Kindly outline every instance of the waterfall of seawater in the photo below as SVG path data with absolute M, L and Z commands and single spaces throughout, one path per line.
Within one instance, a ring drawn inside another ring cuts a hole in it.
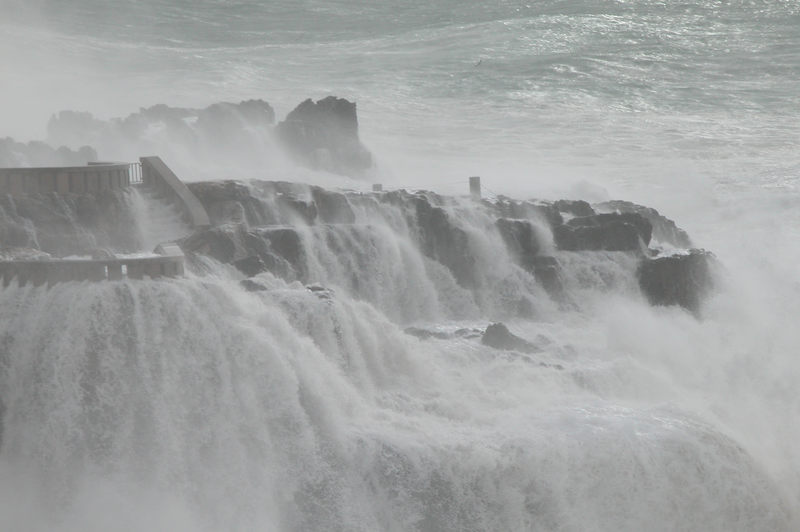
M 0 292 L 0 395 L 4 408 L 0 454 L 0 514 L 7 530 L 424 530 L 748 530 L 791 530 L 796 521 L 789 504 L 795 477 L 779 473 L 767 454 L 784 448 L 785 440 L 748 434 L 770 399 L 756 406 L 732 394 L 743 373 L 756 371 L 750 345 L 737 344 L 736 324 L 751 318 L 724 295 L 712 301 L 705 322 L 681 310 L 647 307 L 631 278 L 637 262 L 626 253 L 592 252 L 560 255 L 565 300 L 554 301 L 508 257 L 495 230 L 479 211 L 459 202 L 447 207 L 454 224 L 465 232 L 473 263 L 470 290 L 448 269 L 420 253 L 401 207 L 355 206 L 356 223 L 296 226 L 303 244 L 307 280 L 327 288 L 314 290 L 263 272 L 254 278 L 265 290 L 250 293 L 240 286 L 237 273 L 208 259 L 203 267 L 212 274 L 177 280 L 58 284 L 49 288 L 11 285 Z M 494 350 L 469 337 L 456 335 L 423 341 L 402 332 L 408 322 L 446 330 L 482 324 L 499 316 L 540 350 L 529 354 Z M 532 301 L 531 316 L 521 318 L 514 305 L 523 296 Z

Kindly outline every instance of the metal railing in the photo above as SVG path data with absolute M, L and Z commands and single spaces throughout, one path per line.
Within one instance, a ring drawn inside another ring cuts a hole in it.
M 143 182 L 141 162 L 134 162 L 129 165 L 129 183 L 133 185 L 134 184 L 138 184 Z

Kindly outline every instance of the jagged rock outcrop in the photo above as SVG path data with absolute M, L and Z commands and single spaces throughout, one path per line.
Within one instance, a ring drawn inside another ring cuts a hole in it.
M 495 323 L 488 326 L 481 339 L 483 344 L 496 349 L 503 350 L 516 351 L 526 353 L 533 353 L 541 351 L 534 344 L 526 340 L 511 333 L 507 327 L 502 323 Z
M 97 152 L 89 146 L 84 146 L 74 151 L 64 146 L 55 148 L 43 142 L 33 141 L 26 143 L 15 142 L 11 137 L 0 139 L 0 167 L 26 167 L 49 166 L 82 166 L 97 160 Z
M 595 211 L 588 202 L 581 200 L 559 200 L 553 203 L 553 205 L 559 212 L 570 214 L 571 216 L 584 217 L 595 215 Z
M 690 253 L 650 259 L 644 258 L 638 267 L 637 274 L 640 287 L 650 303 L 654 305 L 679 305 L 694 313 L 699 313 L 703 299 L 707 296 L 714 286 L 714 278 L 713 271 L 716 260 L 712 254 L 704 250 L 694 249 Z
M 646 218 L 652 224 L 652 238 L 660 242 L 669 244 L 678 248 L 689 249 L 692 245 L 691 241 L 687 233 L 676 225 L 674 221 L 662 215 L 655 209 L 625 201 L 617 200 L 600 203 L 595 208 L 605 212 L 628 213 L 636 213 Z
M 278 124 L 276 130 L 279 138 L 298 162 L 314 169 L 320 169 L 346 175 L 361 175 L 366 170 L 373 166 L 372 156 L 359 140 L 356 104 L 345 99 L 330 96 L 316 102 L 309 99 L 305 100 L 289 113 L 284 121 Z
M 553 228 L 555 242 L 559 249 L 570 251 L 602 250 L 607 251 L 637 251 L 649 244 L 651 237 L 652 227 L 649 221 L 638 213 L 612 213 L 578 217 L 571 219 L 564 224 Z

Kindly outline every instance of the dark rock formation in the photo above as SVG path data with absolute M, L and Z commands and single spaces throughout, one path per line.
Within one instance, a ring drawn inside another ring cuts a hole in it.
M 416 227 L 419 232 L 420 248 L 425 255 L 445 265 L 452 273 L 457 282 L 463 287 L 472 287 L 475 283 L 475 260 L 470 251 L 469 238 L 465 231 L 452 224 L 447 213 L 443 208 L 433 206 L 423 195 L 415 195 L 412 201 L 415 207 L 416 219 Z
M 488 326 L 481 340 L 483 344 L 496 349 L 522 352 L 527 353 L 539 352 L 541 350 L 530 342 L 511 333 L 505 325 L 501 323 L 495 323 Z
M 251 279 L 245 279 L 240 282 L 240 286 L 242 286 L 246 291 L 250 292 L 267 291 L 268 287 L 258 282 Z
M 234 261 L 234 266 L 240 271 L 248 277 L 252 277 L 268 270 L 269 269 L 263 258 L 257 255 L 250 255 L 250 256 Z
M 599 210 L 620 213 L 636 213 L 646 218 L 652 224 L 652 238 L 660 242 L 667 243 L 679 248 L 690 248 L 692 244 L 690 239 L 687 233 L 676 225 L 674 221 L 662 215 L 655 209 L 639 205 L 625 201 L 616 200 L 606 202 L 596 205 Z
M 696 314 L 699 312 L 704 297 L 710 292 L 714 285 L 713 267 L 716 260 L 712 253 L 702 250 L 692 250 L 689 254 L 677 255 L 652 259 L 643 259 L 637 271 L 637 275 L 640 287 L 651 304 L 656 305 L 679 305 Z
M 518 263 L 527 264 L 532 264 L 540 250 L 540 246 L 538 236 L 534 227 L 530 221 L 526 220 L 512 220 L 504 218 L 500 218 L 495 223 L 511 255 Z
M 308 99 L 297 106 L 276 129 L 278 136 L 290 152 L 300 163 L 315 169 L 320 169 L 347 175 L 359 175 L 373 165 L 372 156 L 359 140 L 356 103 L 330 96 L 316 102 Z
M 579 217 L 586 217 L 596 214 L 594 210 L 588 202 L 581 200 L 557 200 L 553 205 L 559 212 L 566 213 Z
M 649 244 L 651 237 L 652 227 L 647 219 L 636 213 L 629 213 L 619 214 L 613 213 L 573 218 L 565 224 L 554 228 L 554 238 L 557 245 L 560 249 L 570 251 L 596 250 L 615 251 L 636 251 Z

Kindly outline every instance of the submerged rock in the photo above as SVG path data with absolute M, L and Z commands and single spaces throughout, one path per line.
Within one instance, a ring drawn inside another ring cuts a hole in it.
M 637 275 L 640 288 L 652 305 L 678 305 L 696 314 L 700 309 L 704 297 L 710 292 L 714 285 L 712 267 L 716 260 L 710 252 L 694 249 L 688 254 L 670 256 L 653 259 L 643 259 L 637 270 Z
M 652 226 L 646 218 L 637 213 L 611 213 L 573 218 L 563 225 L 555 227 L 553 232 L 556 245 L 562 250 L 573 251 L 637 251 L 649 244 L 652 232 Z
M 316 102 L 308 99 L 299 104 L 276 128 L 278 136 L 290 152 L 300 163 L 315 169 L 320 169 L 347 175 L 359 175 L 373 165 L 372 156 L 359 140 L 356 104 L 345 99 L 330 96 Z
M 246 291 L 250 292 L 267 291 L 268 287 L 258 282 L 254 281 L 250 279 L 245 279 L 240 282 L 240 286 L 242 286 Z
M 532 353 L 541 351 L 534 344 L 515 335 L 502 323 L 495 323 L 488 326 L 481 340 L 483 344 L 496 349 L 505 350 L 517 351 L 525 353 Z
M 252 277 L 268 270 L 269 269 L 263 258 L 257 255 L 250 255 L 250 256 L 234 261 L 233 264 L 238 270 L 248 277 Z

